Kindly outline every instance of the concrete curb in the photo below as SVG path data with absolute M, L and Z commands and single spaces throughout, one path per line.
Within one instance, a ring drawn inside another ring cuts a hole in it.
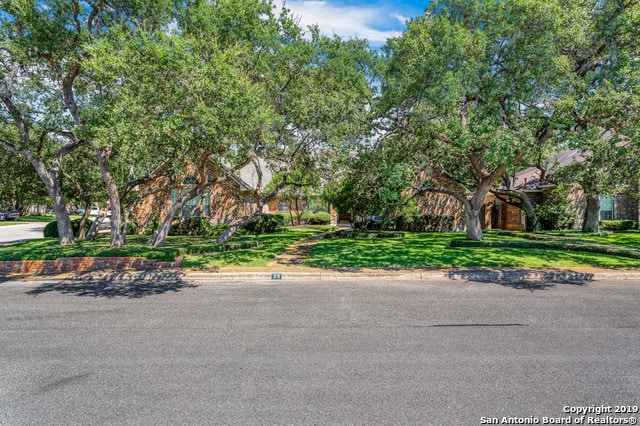
M 144 280 L 163 281 L 172 280 L 221 282 L 222 281 L 268 281 L 272 282 L 309 281 L 368 280 L 387 281 L 393 280 L 412 281 L 437 281 L 445 280 L 463 282 L 469 281 L 478 282 L 514 282 L 518 281 L 552 283 L 581 283 L 605 280 L 620 280 L 640 282 L 640 270 L 622 270 L 618 271 L 589 269 L 533 269 L 499 268 L 486 269 L 478 268 L 462 268 L 435 270 L 383 270 L 347 271 L 333 270 L 281 271 L 256 268 L 250 271 L 200 271 L 173 269 L 138 271 L 133 270 L 119 271 L 114 270 L 84 271 L 54 275 L 16 274 L 16 273 L 0 275 L 5 280 L 26 280 L 49 281 L 61 280 L 78 281 L 137 281 Z

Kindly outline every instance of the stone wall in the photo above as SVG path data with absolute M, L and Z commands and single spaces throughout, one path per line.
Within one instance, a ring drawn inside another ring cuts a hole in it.
M 142 258 L 124 257 L 75 257 L 71 258 L 61 258 L 53 260 L 0 261 L 0 273 L 54 274 L 80 271 L 103 270 L 145 270 L 174 269 L 180 266 L 182 258 L 176 260 L 171 262 L 164 262 Z

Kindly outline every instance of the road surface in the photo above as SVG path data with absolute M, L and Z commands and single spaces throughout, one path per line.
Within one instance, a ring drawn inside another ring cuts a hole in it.
M 0 282 L 0 424 L 380 424 L 463 425 L 488 424 L 508 418 L 537 420 L 538 424 L 579 419 L 581 410 L 593 419 L 638 421 L 638 413 L 608 413 L 605 409 L 640 405 L 640 283 L 630 281 L 557 284 L 511 282 L 491 283 L 456 281 L 312 281 L 188 282 L 165 276 L 166 281 L 40 282 Z
M 0 226 L 0 244 L 18 241 L 43 238 L 43 232 L 45 225 L 44 223 L 26 223 L 24 224 L 20 224 Z

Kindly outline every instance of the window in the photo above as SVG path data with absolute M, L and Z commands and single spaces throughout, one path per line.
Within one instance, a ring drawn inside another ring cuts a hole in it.
M 205 191 L 203 195 L 203 208 L 204 212 L 202 212 L 202 209 L 196 208 L 200 205 L 201 197 L 199 196 L 195 197 L 184 204 L 181 212 L 181 216 L 185 218 L 194 217 L 210 217 L 210 195 L 208 191 Z M 172 205 L 177 202 L 178 194 L 178 190 L 174 188 L 171 191 L 171 201 Z M 185 188 L 187 189 L 182 189 L 181 194 L 183 195 L 189 192 L 191 189 Z
M 600 220 L 614 220 L 614 200 L 612 196 L 600 196 Z
M 195 186 L 199 184 L 199 181 L 193 176 L 188 176 L 184 178 L 182 185 L 185 186 Z
M 278 203 L 278 211 L 285 212 L 289 210 L 288 206 L 286 202 L 281 201 L 279 202 Z

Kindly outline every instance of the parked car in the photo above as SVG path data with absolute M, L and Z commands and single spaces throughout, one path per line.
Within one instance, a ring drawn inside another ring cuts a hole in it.
M 20 216 L 18 212 L 8 210 L 4 212 L 3 211 L 4 219 L 5 220 L 17 220 L 19 217 Z
M 5 220 L 5 217 L 4 212 L 0 212 L 0 221 Z

